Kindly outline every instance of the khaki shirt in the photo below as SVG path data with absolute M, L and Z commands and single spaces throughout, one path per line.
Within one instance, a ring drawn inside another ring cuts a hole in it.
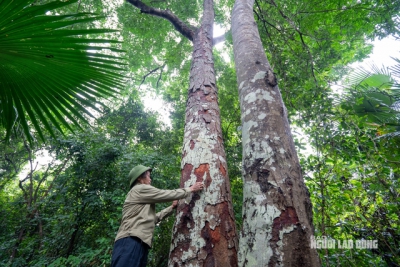
M 129 192 L 124 202 L 122 214 L 122 220 L 115 241 L 125 237 L 134 236 L 139 238 L 151 248 L 154 229 L 156 224 L 163 219 L 171 214 L 173 210 L 171 206 L 163 210 L 156 214 L 155 211 L 155 203 L 167 202 L 187 197 L 191 192 L 189 188 L 170 190 L 160 190 L 150 185 L 142 184 L 136 184 Z

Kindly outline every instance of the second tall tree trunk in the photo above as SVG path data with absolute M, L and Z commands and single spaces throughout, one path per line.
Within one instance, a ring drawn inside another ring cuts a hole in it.
M 308 191 L 304 183 L 287 118 L 287 113 L 278 87 L 276 78 L 266 57 L 253 16 L 253 8 L 254 0 L 236 0 L 232 16 L 232 27 L 233 43 L 240 99 L 242 128 L 244 196 L 243 203 L 243 227 L 240 238 L 239 266 L 252 266 L 256 267 L 273 266 L 309 267 L 321 265 L 316 249 L 310 249 L 310 237 L 313 233 L 312 216 L 312 209 Z

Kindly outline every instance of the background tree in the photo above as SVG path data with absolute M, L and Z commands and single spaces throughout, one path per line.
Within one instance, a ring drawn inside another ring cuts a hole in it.
M 398 231 L 394 230 L 398 224 L 398 217 L 397 198 L 399 193 L 398 184 L 398 170 L 399 156 L 398 152 L 399 140 L 396 136 L 396 124 L 398 124 L 398 113 L 395 109 L 398 97 L 396 91 L 398 84 L 396 74 L 388 76 L 390 72 L 375 68 L 375 72 L 363 70 L 354 76 L 358 79 L 352 79 L 352 86 L 344 89 L 343 93 L 332 97 L 333 107 L 328 114 L 323 115 L 326 120 L 318 121 L 321 126 L 318 135 L 313 134 L 313 144 L 316 148 L 316 155 L 312 155 L 303 160 L 303 166 L 310 172 L 315 172 L 312 177 L 308 172 L 309 185 L 315 211 L 319 211 L 314 218 L 317 226 L 317 235 L 325 235 L 339 240 L 351 238 L 355 240 L 378 240 L 378 248 L 370 250 L 356 250 L 357 253 L 351 253 L 351 250 L 321 250 L 326 266 L 341 264 L 392 266 L 397 264 L 399 252 L 394 248 L 398 246 L 395 240 L 398 235 Z M 310 129 L 306 128 L 307 132 L 314 132 Z

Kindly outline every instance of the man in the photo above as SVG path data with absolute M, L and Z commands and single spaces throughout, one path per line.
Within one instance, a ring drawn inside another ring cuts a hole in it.
M 130 184 L 130 189 L 123 206 L 121 225 L 120 226 L 115 240 L 111 265 L 113 267 L 145 267 L 147 262 L 147 257 L 148 251 L 152 244 L 152 240 L 155 224 L 171 214 L 173 210 L 177 205 L 177 200 L 184 198 L 192 193 L 203 189 L 203 183 L 197 182 L 190 187 L 182 189 L 170 190 L 161 190 L 151 186 L 151 168 L 142 165 L 138 165 L 131 170 L 129 174 Z M 169 207 L 156 214 L 155 211 L 155 203 L 166 202 L 173 201 L 173 204 Z

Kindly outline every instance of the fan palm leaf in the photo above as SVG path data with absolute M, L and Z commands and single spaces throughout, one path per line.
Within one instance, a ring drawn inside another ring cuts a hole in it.
M 359 67 L 355 71 L 351 72 L 349 76 L 346 80 L 346 85 L 354 87 L 371 87 L 383 89 L 390 89 L 395 81 L 392 77 L 391 73 L 388 69 L 384 67 L 380 68 L 375 65 L 371 65 L 369 68 Z
M 396 61 L 397 63 L 389 68 L 392 74 L 396 81 L 396 82 L 393 87 L 394 90 L 395 88 L 395 92 L 400 98 L 400 59 L 391 57 L 393 58 L 392 59 Z
M 94 22 L 102 17 L 87 13 L 80 13 L 64 15 L 49 15 L 57 10 L 78 1 L 74 0 L 64 2 L 54 1 L 47 4 L 39 5 L 32 0 L 0 0 L 0 125 L 6 129 L 6 140 L 17 125 L 22 126 L 23 131 L 28 140 L 32 141 L 31 131 L 35 130 L 44 141 L 43 129 L 47 130 L 55 137 L 53 129 L 57 129 L 62 133 L 65 128 L 73 130 L 70 124 L 74 124 L 80 127 L 80 122 L 86 122 L 85 114 L 91 115 L 87 108 L 98 110 L 96 106 L 98 98 L 114 96 L 124 85 L 122 71 L 122 59 L 119 55 L 121 50 L 109 46 L 120 41 L 97 38 L 103 34 L 115 31 L 106 29 L 72 29 L 76 24 L 83 25 Z M 107 49 L 118 56 L 101 53 Z
M 400 60 L 395 59 L 398 64 L 390 68 L 384 68 L 380 69 L 373 65 L 369 71 L 364 68 L 358 69 L 350 75 L 347 81 L 348 87 L 346 92 L 343 97 L 342 108 L 353 111 L 355 115 L 366 118 L 367 125 L 373 125 L 380 129 L 381 137 L 398 137 L 400 134 L 400 104 L 399 83 L 397 78 L 400 78 Z

